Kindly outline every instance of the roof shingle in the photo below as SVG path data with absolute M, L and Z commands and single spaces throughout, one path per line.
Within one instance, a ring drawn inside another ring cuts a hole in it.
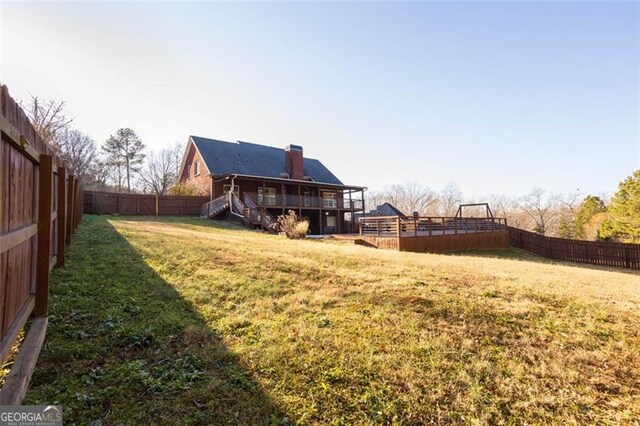
M 210 171 L 215 174 L 239 174 L 277 178 L 281 178 L 281 173 L 285 173 L 285 149 L 245 142 L 228 142 L 195 136 L 190 136 Z M 340 185 L 344 184 L 317 159 L 304 158 L 304 175 L 308 176 L 316 182 Z

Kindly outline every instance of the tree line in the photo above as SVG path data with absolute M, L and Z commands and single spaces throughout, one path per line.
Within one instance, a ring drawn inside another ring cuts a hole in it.
M 134 130 L 127 128 L 120 128 L 99 146 L 93 138 L 73 127 L 73 117 L 65 110 L 65 101 L 45 100 L 32 95 L 22 106 L 27 113 L 35 129 L 41 138 L 52 147 L 82 184 L 85 189 L 108 191 L 153 193 L 164 196 L 177 181 L 183 153 L 182 145 L 177 143 L 168 148 L 149 152 L 144 144 Z
M 509 196 L 501 194 L 491 194 L 482 198 L 474 197 L 466 197 L 454 182 L 450 182 L 441 190 L 436 190 L 415 181 L 402 184 L 391 185 L 379 191 L 368 191 L 366 204 L 371 210 L 387 201 L 409 216 L 416 213 L 422 216 L 455 216 L 460 204 L 489 203 L 494 217 L 506 218 L 510 226 L 535 232 L 544 235 L 573 239 L 590 240 L 603 240 L 640 243 L 640 170 L 637 170 L 619 184 L 617 192 L 611 197 L 600 195 L 584 194 L 577 190 L 571 193 L 555 194 L 541 188 L 535 188 L 523 196 Z M 464 211 L 465 216 L 485 217 L 486 211 L 482 208 L 469 208 Z
M 610 198 L 601 195 L 583 194 L 579 191 L 563 194 L 555 194 L 540 188 L 535 188 L 519 198 L 495 193 L 482 198 L 465 196 L 455 183 L 451 182 L 439 191 L 417 182 L 390 185 L 382 190 L 367 192 L 366 205 L 370 208 L 389 202 L 409 216 L 415 212 L 424 216 L 454 216 L 461 203 L 489 202 L 495 217 L 505 217 L 511 226 L 536 232 L 540 234 L 565 238 L 593 240 L 609 240 L 640 243 L 640 169 L 620 183 L 617 193 Z M 99 146 L 95 140 L 72 126 L 73 118 L 65 111 L 65 101 L 45 100 L 32 96 L 24 107 L 38 133 L 61 157 L 86 189 L 151 193 L 163 196 L 170 192 L 181 195 L 195 195 L 196 188 L 177 184 L 184 149 L 179 142 L 166 149 L 148 152 L 143 142 L 133 130 L 128 128 L 119 129 Z M 478 216 L 485 215 L 484 211 L 465 210 L 465 215 Z

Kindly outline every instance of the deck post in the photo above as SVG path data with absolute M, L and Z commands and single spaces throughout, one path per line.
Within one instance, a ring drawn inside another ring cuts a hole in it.
M 454 217 L 454 234 L 457 235 L 458 233 L 458 218 L 456 217 Z
M 446 218 L 442 217 L 442 235 L 446 235 L 446 224 L 445 219 Z
M 397 234 L 399 238 L 401 235 L 401 227 L 400 216 L 398 216 L 396 220 L 397 230 Z
M 302 215 L 302 203 L 301 190 L 301 186 L 298 182 L 298 199 L 299 213 L 299 217 L 303 216 Z
M 414 216 L 414 236 L 417 236 L 418 235 L 417 230 L 417 217 Z
M 380 223 L 379 219 L 376 219 L 376 224 L 377 236 L 380 236 Z

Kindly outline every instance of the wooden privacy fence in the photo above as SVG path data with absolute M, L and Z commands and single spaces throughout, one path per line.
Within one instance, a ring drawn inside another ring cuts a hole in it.
M 549 237 L 512 227 L 508 227 L 510 245 L 541 256 L 553 259 L 604 266 L 621 267 L 631 269 L 640 269 L 640 244 L 630 244 L 610 242 L 590 241 L 575 240 Z
M 76 228 L 82 217 L 82 191 L 75 177 L 66 169 L 64 164 L 38 136 L 23 111 L 9 95 L 7 86 L 0 86 L 0 127 L 1 131 L 0 152 L 0 361 L 4 361 L 31 315 L 35 317 L 6 381 L 0 392 L 0 404 L 19 404 L 23 399 L 46 332 L 47 322 L 50 271 L 56 266 L 64 266 L 66 246 L 70 243 L 72 231 Z
M 86 191 L 84 194 L 84 213 L 91 214 L 112 214 L 135 215 L 154 215 L 158 216 L 171 215 L 200 215 L 200 211 L 202 206 L 209 201 L 209 197 L 193 196 L 161 196 L 142 194 L 113 193 L 96 191 Z

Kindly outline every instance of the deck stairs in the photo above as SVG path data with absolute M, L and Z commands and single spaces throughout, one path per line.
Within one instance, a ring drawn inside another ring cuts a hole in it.
M 203 205 L 201 209 L 201 218 L 213 218 L 228 210 L 231 215 L 239 219 L 247 226 L 253 228 L 258 227 L 271 233 L 277 233 L 277 220 L 269 213 L 260 209 L 248 198 L 248 204 L 243 203 L 239 196 L 233 193 L 227 193 Z
M 200 217 L 203 218 L 207 218 L 211 219 L 217 216 L 229 208 L 229 198 L 226 194 L 221 196 L 202 205 Z

